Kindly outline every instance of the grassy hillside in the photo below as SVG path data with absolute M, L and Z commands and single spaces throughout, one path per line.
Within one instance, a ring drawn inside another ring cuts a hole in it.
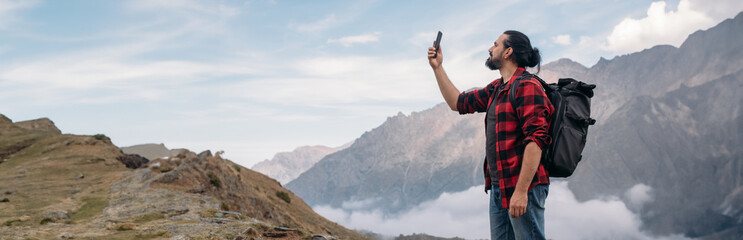
M 197 154 L 187 151 L 173 157 L 150 162 L 137 169 L 128 169 L 120 160 L 128 157 L 104 135 L 86 136 L 63 134 L 51 124 L 38 124 L 44 121 L 18 124 L 0 115 L 0 234 L 0 238 L 43 239 L 70 237 L 77 239 L 160 239 L 175 237 L 190 239 L 238 239 L 263 238 L 284 239 L 309 239 L 315 236 L 336 237 L 340 239 L 367 239 L 367 237 L 329 221 L 318 215 L 299 198 L 272 179 L 208 152 Z

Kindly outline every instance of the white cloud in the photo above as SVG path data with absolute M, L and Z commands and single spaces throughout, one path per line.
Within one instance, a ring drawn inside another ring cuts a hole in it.
M 641 209 L 643 205 L 649 202 L 653 201 L 652 193 L 652 189 L 650 186 L 643 184 L 637 184 L 625 192 L 625 196 L 629 202 L 631 207 L 634 209 Z
M 348 103 L 362 104 L 366 107 L 383 106 L 387 104 L 396 105 L 398 109 L 387 113 L 383 117 L 400 111 L 398 102 L 404 102 L 409 103 L 414 102 L 429 101 L 440 97 L 436 84 L 430 84 L 432 75 L 420 74 L 432 71 L 423 57 L 419 59 L 391 59 L 379 57 L 349 56 L 342 57 L 320 57 L 298 60 L 290 65 L 295 66 L 295 73 L 287 73 L 282 76 L 263 78 L 238 83 L 231 89 L 252 89 L 248 92 L 227 89 L 225 93 L 250 99 L 277 104 L 295 105 L 296 99 L 302 99 L 303 104 L 313 106 L 326 106 L 336 108 Z
M 666 1 L 653 2 L 647 10 L 647 17 L 639 19 L 626 18 L 616 26 L 607 38 L 607 44 L 606 48 L 616 54 L 624 54 L 639 51 L 656 45 L 667 44 L 678 46 L 685 40 L 687 36 L 697 30 L 710 27 L 717 23 L 713 19 L 703 12 L 691 8 L 690 0 L 681 0 L 677 7 L 677 11 L 666 11 Z
M 484 194 L 482 186 L 475 186 L 465 191 L 456 193 L 444 193 L 438 198 L 432 201 L 425 202 L 408 211 L 396 216 L 386 216 L 377 210 L 348 210 L 331 208 L 327 206 L 315 206 L 314 210 L 329 219 L 350 228 L 368 230 L 390 236 L 396 236 L 400 234 L 425 233 L 443 237 L 462 237 L 470 239 L 478 239 L 489 238 L 488 195 Z M 573 194 L 567 187 L 567 182 L 556 181 L 552 183 L 546 203 L 545 221 L 547 238 L 555 239 L 686 239 L 681 236 L 675 235 L 663 237 L 653 236 L 641 231 L 641 222 L 638 216 L 631 212 L 619 198 L 611 197 L 583 202 L 578 202 Z
M 354 44 L 360 43 L 364 43 L 375 42 L 379 41 L 379 37 L 381 34 L 381 32 L 376 32 L 372 33 L 369 33 L 360 35 L 350 36 L 345 37 L 337 39 L 330 39 L 326 42 L 331 43 L 339 43 L 345 47 L 349 47 Z
M 315 211 L 329 219 L 350 228 L 359 229 L 365 229 L 391 236 L 402 234 L 425 233 L 437 236 L 450 237 L 456 236 L 470 238 L 487 238 L 489 226 L 487 209 L 488 197 L 483 191 L 483 186 L 478 186 L 459 193 L 444 193 L 436 200 L 423 203 L 419 206 L 399 216 L 386 217 L 379 210 L 367 211 L 349 211 L 322 206 L 314 207 Z
M 743 1 L 737 0 L 717 0 L 713 1 L 705 0 L 689 0 L 690 4 L 690 8 L 706 13 L 706 15 L 712 18 L 716 23 L 726 18 L 729 18 L 734 16 L 743 10 Z
M 38 0 L 0 0 L 0 29 L 3 29 L 17 21 L 15 14 L 17 11 L 35 6 L 38 4 Z
M 312 23 L 305 24 L 301 24 L 296 27 L 297 30 L 301 32 L 315 32 L 324 30 L 329 28 L 335 25 L 337 22 L 335 15 L 336 14 L 330 14 L 324 18 Z
M 562 35 L 558 35 L 551 38 L 554 43 L 561 45 L 570 45 L 571 43 L 571 36 L 568 34 L 560 34 Z

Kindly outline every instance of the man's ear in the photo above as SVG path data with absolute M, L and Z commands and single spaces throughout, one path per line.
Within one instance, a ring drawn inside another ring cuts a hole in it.
M 509 58 L 512 54 L 513 52 L 513 48 L 510 47 L 506 49 L 505 52 L 504 52 L 506 56 L 505 57 L 505 58 Z

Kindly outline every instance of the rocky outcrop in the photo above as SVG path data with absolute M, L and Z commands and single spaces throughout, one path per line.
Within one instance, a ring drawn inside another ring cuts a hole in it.
M 117 158 L 120 162 L 124 164 L 127 168 L 134 169 L 140 168 L 140 167 L 149 162 L 149 160 L 148 159 L 136 154 L 126 154 Z

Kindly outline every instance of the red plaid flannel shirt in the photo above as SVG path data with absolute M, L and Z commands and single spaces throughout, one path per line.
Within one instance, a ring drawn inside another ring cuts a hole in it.
M 542 150 L 552 142 L 548 132 L 550 122 L 549 120 L 554 110 L 539 81 L 534 78 L 523 79 L 519 81 L 519 85 L 515 97 L 515 102 L 511 103 L 509 99 L 511 84 L 516 78 L 525 72 L 525 68 L 518 68 L 510 80 L 506 84 L 498 94 L 494 93 L 503 83 L 504 79 L 500 78 L 488 84 L 485 88 L 461 93 L 458 99 L 457 108 L 460 114 L 465 114 L 477 112 L 486 112 L 492 102 L 496 101 L 495 111 L 497 118 L 496 128 L 489 130 L 497 132 L 498 139 L 496 145 L 497 180 L 500 190 L 503 208 L 508 209 L 510 199 L 514 192 L 521 169 L 524 150 L 528 142 L 535 142 Z M 540 163 L 528 190 L 539 184 L 549 184 L 548 173 L 540 161 Z M 484 172 L 485 176 L 486 189 L 490 189 L 491 183 L 489 167 L 486 160 Z

